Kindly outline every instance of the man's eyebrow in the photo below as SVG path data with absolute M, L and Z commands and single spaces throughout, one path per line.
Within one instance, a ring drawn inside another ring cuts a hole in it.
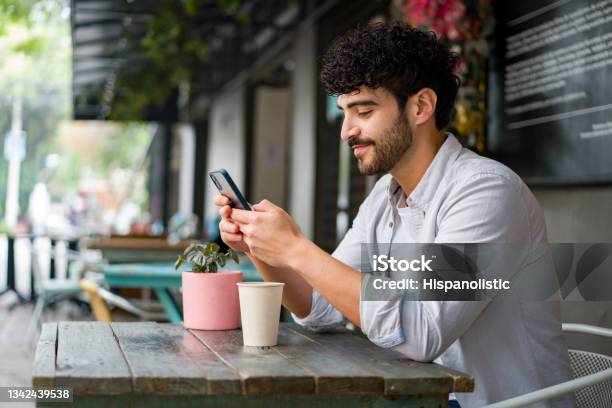
M 365 100 L 359 100 L 353 101 L 347 104 L 347 108 L 351 108 L 355 106 L 376 106 L 380 105 L 376 102 L 372 100 L 368 99 L 363 99 Z M 343 109 L 338 103 L 337 105 L 338 109 L 343 110 Z

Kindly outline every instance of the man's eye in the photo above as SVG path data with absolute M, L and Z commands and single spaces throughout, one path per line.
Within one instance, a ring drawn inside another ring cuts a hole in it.
M 370 109 L 369 111 L 365 111 L 361 112 L 358 113 L 358 116 L 362 117 L 366 117 L 372 112 Z

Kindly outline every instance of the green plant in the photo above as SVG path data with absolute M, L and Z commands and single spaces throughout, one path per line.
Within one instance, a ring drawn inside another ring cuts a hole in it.
M 220 247 L 217 243 L 202 243 L 191 244 L 178 258 L 175 264 L 175 269 L 177 269 L 185 263 L 191 264 L 192 268 L 192 272 L 197 272 L 212 273 L 217 272 L 219 267 L 223 267 L 226 263 L 228 259 L 230 259 L 239 264 L 238 256 L 236 252 L 230 249 L 225 253 L 220 252 Z
M 189 116 L 189 101 L 191 95 L 198 92 L 198 83 L 210 79 L 202 77 L 203 65 L 210 56 L 207 40 L 207 23 L 202 23 L 203 16 L 208 12 L 215 13 L 208 3 L 197 0 L 159 0 L 152 3 L 151 16 L 146 26 L 144 34 L 139 30 L 132 32 L 128 29 L 122 34 L 126 42 L 124 53 L 137 56 L 141 63 L 123 65 L 118 70 L 114 92 L 110 97 L 104 88 L 98 89 L 98 98 L 108 107 L 111 120 L 120 121 L 146 120 L 147 110 L 153 108 L 162 109 L 175 93 L 178 100 L 171 103 L 178 104 L 180 118 L 185 121 Z M 239 26 L 249 26 L 250 16 L 241 10 L 242 0 L 217 0 L 216 7 L 221 19 L 231 17 Z M 85 97 L 83 104 L 88 103 Z

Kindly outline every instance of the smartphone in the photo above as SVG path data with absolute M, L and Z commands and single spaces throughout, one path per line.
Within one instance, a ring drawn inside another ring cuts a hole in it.
M 231 207 L 246 210 L 251 210 L 251 209 L 247 201 L 232 179 L 227 170 L 222 168 L 215 170 L 210 170 L 208 173 L 212 181 L 220 193 L 221 194 L 229 198 L 231 203 Z

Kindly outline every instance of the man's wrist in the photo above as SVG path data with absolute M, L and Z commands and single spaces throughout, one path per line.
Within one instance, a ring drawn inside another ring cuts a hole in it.
M 305 237 L 300 237 L 294 246 L 294 250 L 290 251 L 288 262 L 288 267 L 294 272 L 301 274 L 306 268 L 307 264 L 317 247 L 314 243 Z
M 253 254 L 249 253 L 247 254 L 245 253 L 249 259 L 255 266 L 257 269 L 262 268 L 275 269 L 275 268 L 261 260 L 255 257 Z

